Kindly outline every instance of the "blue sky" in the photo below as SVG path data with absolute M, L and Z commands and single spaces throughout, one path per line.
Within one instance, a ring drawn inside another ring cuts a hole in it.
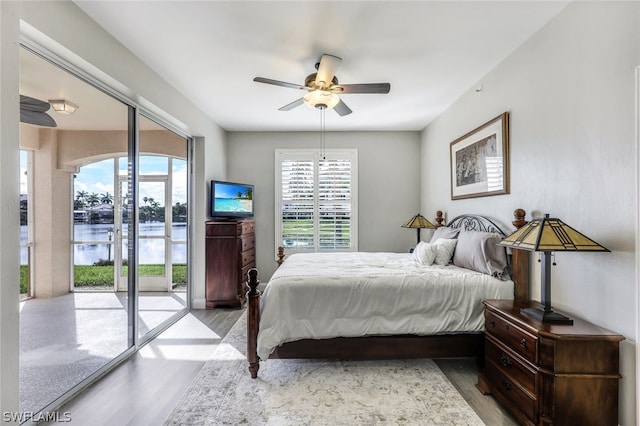
M 221 184 L 216 185 L 216 198 L 235 198 L 239 192 L 244 193 L 247 187 L 246 185 Z
M 79 191 L 85 191 L 90 194 L 95 193 L 100 194 L 108 193 L 114 196 L 114 163 L 112 158 L 83 166 L 77 174 L 74 183 L 74 196 Z M 172 204 L 186 201 L 187 190 L 186 185 L 186 161 L 173 159 L 173 197 Z M 168 157 L 152 156 L 141 156 L 140 161 L 140 175 L 167 175 L 168 163 Z M 157 183 L 146 183 L 141 185 L 140 198 L 146 196 L 160 202 L 164 202 L 164 195 L 162 191 L 162 185 Z M 27 194 L 27 155 L 26 151 L 20 151 L 20 194 Z M 126 174 L 126 162 L 121 158 L 119 170 L 120 174 Z

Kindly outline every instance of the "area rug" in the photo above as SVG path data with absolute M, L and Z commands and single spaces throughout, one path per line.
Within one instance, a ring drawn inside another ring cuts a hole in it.
M 292 360 L 269 360 L 261 363 L 257 380 L 250 378 L 246 357 L 246 318 L 244 313 L 213 354 L 171 414 L 165 425 L 383 425 L 480 425 L 484 424 L 432 360 L 352 361 Z

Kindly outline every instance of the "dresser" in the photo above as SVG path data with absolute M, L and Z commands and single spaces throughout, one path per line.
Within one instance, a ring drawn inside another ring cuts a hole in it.
M 540 322 L 521 313 L 521 308 L 540 306 L 537 302 L 525 300 L 485 300 L 485 355 L 483 372 L 479 376 L 477 388 L 486 394 L 491 393 L 522 425 L 618 425 L 619 343 L 624 337 L 574 317 L 574 325 L 553 325 Z
M 233 307 L 238 308 L 242 306 L 245 300 L 247 272 L 255 266 L 255 224 L 253 220 L 237 220 L 233 221 L 206 221 L 206 279 L 205 286 L 206 308 L 210 309 L 219 306 Z

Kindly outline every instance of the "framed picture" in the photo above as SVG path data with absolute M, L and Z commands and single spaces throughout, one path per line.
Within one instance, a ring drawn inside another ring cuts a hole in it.
M 451 200 L 504 194 L 509 194 L 509 133 L 508 112 L 506 112 L 450 143 L 451 193 Z

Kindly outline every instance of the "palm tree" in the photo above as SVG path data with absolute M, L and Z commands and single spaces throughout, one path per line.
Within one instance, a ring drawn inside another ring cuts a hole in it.
M 78 208 L 82 208 L 85 206 L 88 193 L 85 191 L 80 190 L 76 192 L 76 198 L 77 206 Z
M 86 201 L 90 207 L 93 207 L 99 204 L 100 204 L 100 198 L 97 193 L 91 193 L 86 197 Z
M 100 202 L 104 204 L 112 204 L 113 202 L 113 195 L 112 195 L 108 192 L 105 193 L 100 195 Z

